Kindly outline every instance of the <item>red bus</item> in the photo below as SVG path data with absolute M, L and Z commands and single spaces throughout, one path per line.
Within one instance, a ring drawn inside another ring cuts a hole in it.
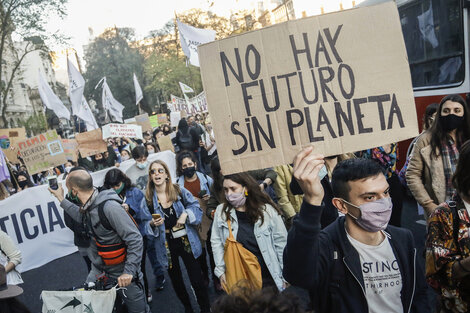
M 470 6 L 470 0 L 396 0 L 399 12 L 403 35 L 407 51 L 420 130 L 422 129 L 422 118 L 426 105 L 435 102 L 439 103 L 444 95 L 453 94 L 460 94 L 465 97 L 470 91 L 469 64 L 469 31 L 468 10 Z M 406 151 L 411 140 L 399 143 L 399 158 L 401 167 L 406 159 Z M 385 0 L 365 0 L 357 6 L 366 6 L 385 2 Z

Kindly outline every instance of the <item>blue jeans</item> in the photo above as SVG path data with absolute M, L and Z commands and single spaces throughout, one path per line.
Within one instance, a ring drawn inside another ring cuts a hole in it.
M 156 248 L 156 242 L 155 237 L 145 236 L 144 239 L 144 249 L 146 249 L 154 274 L 157 280 L 157 283 L 162 281 L 164 278 L 164 269 L 163 267 L 158 260 Z

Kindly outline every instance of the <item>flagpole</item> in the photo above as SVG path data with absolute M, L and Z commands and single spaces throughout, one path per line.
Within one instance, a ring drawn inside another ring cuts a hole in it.
M 175 17 L 174 27 L 175 37 L 176 54 L 176 58 L 178 59 L 179 57 L 178 44 L 178 40 L 177 23 L 177 17 L 176 10 L 174 11 Z

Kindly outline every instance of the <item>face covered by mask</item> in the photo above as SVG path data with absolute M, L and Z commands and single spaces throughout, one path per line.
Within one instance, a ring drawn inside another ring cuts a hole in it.
M 155 153 L 155 150 L 153 149 L 149 149 L 148 151 L 149 155 L 150 155 Z
M 123 181 L 118 189 L 115 189 L 116 194 L 117 194 L 119 195 L 123 190 L 125 186 L 125 182 L 124 184 Z
M 141 162 L 136 162 L 136 166 L 140 169 L 143 170 L 147 167 L 148 163 L 148 161 L 147 161 L 140 163 Z
M 464 116 L 458 116 L 454 114 L 448 114 L 448 115 L 440 117 L 441 122 L 444 130 L 447 131 L 451 131 L 461 126 L 464 121 Z
M 131 159 L 130 158 L 130 156 L 126 155 L 122 156 L 121 155 L 121 160 L 124 161 Z
M 28 181 L 26 180 L 22 181 L 18 181 L 18 184 L 21 189 L 23 189 L 28 185 Z
M 71 172 L 69 171 L 74 167 L 72 166 L 68 166 L 70 167 L 65 167 L 65 172 L 67 173 Z
M 240 193 L 236 193 L 226 194 L 225 196 L 227 200 L 234 208 L 238 208 L 243 206 L 245 204 L 246 200 L 245 192 L 245 188 L 242 189 L 244 190 Z
M 188 178 L 194 177 L 193 176 L 196 172 L 196 170 L 194 166 L 190 167 L 188 167 L 184 169 L 183 170 L 183 175 Z
M 358 217 L 353 216 L 348 211 L 348 213 L 356 222 L 360 227 L 369 232 L 375 232 L 384 230 L 387 226 L 389 222 L 392 211 L 393 206 L 392 201 L 390 197 L 386 197 L 372 202 L 368 202 L 360 205 L 359 207 L 343 199 L 344 202 L 352 206 L 357 208 L 361 211 L 361 215 Z
M 72 190 L 70 190 L 67 195 L 68 200 L 69 200 L 74 203 L 78 205 L 81 205 L 81 201 L 79 200 L 78 195 L 73 195 Z

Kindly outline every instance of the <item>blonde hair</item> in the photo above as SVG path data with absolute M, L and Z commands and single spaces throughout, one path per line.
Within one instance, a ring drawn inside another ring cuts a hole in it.
M 166 187 L 165 192 L 167 197 L 167 201 L 176 202 L 180 193 L 180 188 L 178 184 L 173 184 L 169 169 L 166 163 L 160 160 L 155 160 L 150 164 L 149 169 L 149 176 L 146 190 L 145 195 L 147 203 L 153 207 L 153 196 L 155 192 L 155 185 L 152 179 L 151 180 L 151 175 L 150 170 L 151 172 L 153 164 L 160 164 L 164 169 L 168 177 L 166 183 Z

